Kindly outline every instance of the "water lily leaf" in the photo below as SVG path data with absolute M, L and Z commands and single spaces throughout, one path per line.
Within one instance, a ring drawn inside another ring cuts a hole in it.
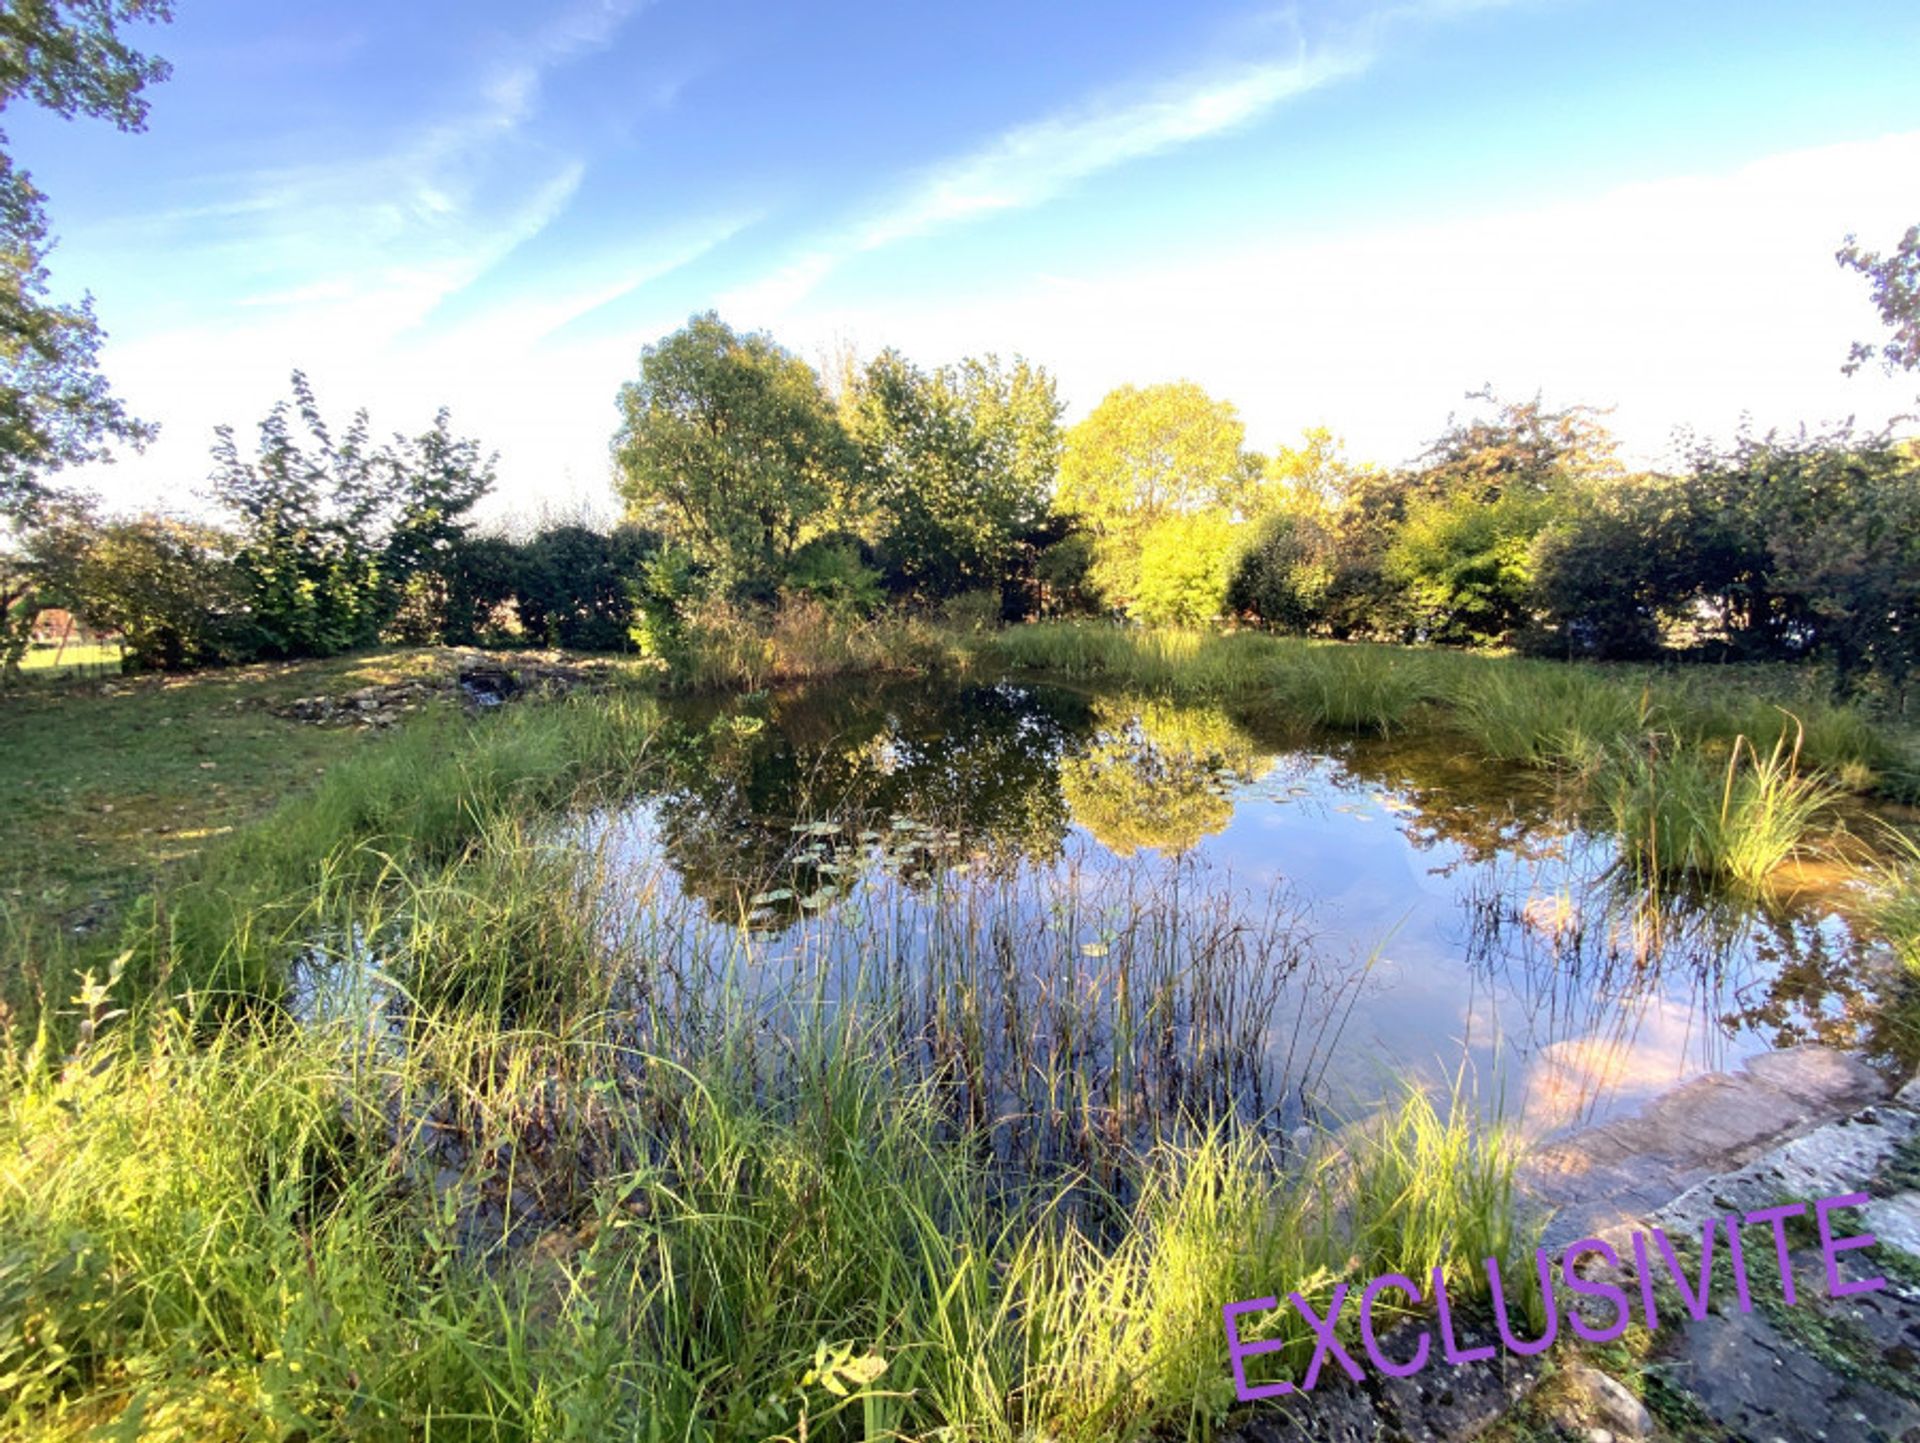
M 800 899 L 801 907 L 808 910 L 817 910 L 838 894 L 838 888 L 828 883 L 807 896 Z
M 750 904 L 754 906 L 763 906 L 793 898 L 794 892 L 787 888 L 777 888 L 772 890 L 754 895 L 750 900 Z

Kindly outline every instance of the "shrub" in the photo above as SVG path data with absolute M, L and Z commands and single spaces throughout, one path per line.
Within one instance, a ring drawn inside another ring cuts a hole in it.
M 83 515 L 48 529 L 35 538 L 35 570 L 45 593 L 99 629 L 122 634 L 128 668 L 177 671 L 214 661 L 243 659 L 251 653 L 244 619 L 239 613 L 240 583 L 232 562 L 233 538 L 217 529 L 157 516 L 101 523 Z
M 638 527 L 622 525 L 609 534 L 572 524 L 546 529 L 527 544 L 515 588 L 520 620 L 529 635 L 548 644 L 582 650 L 626 650 L 630 645 L 635 599 L 633 587 L 647 561 L 659 551 L 658 535 Z
M 1279 630 L 1301 634 L 1317 626 L 1324 618 L 1326 601 L 1334 578 L 1335 561 L 1331 534 L 1318 520 L 1302 514 L 1282 510 L 1263 519 L 1234 558 L 1224 604 L 1233 613 L 1250 615 Z
M 865 563 L 858 538 L 839 534 L 812 539 L 796 551 L 787 568 L 787 588 L 817 602 L 831 612 L 848 618 L 870 615 L 882 602 L 881 572 Z
M 1093 542 L 1084 532 L 1072 531 L 1040 549 L 1033 561 L 1032 571 L 1035 584 L 1035 609 L 1042 617 L 1091 610 L 1097 603 L 1091 587 L 1090 576 L 1094 561 Z
M 516 596 L 525 559 L 521 547 L 501 537 L 469 537 L 456 544 L 446 558 L 442 630 L 443 639 L 453 644 L 475 644 L 500 640 L 518 620 L 509 613 Z

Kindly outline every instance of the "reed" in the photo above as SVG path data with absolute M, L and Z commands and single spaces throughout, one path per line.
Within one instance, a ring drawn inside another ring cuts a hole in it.
M 1636 861 L 1653 874 L 1725 880 L 1751 892 L 1764 891 L 1779 866 L 1803 852 L 1816 825 L 1839 791 L 1821 776 L 1802 773 L 1797 735 L 1792 745 L 1783 734 L 1765 754 L 1744 737 L 1737 737 L 1722 761 L 1701 747 L 1683 747 L 1664 753 L 1637 750 L 1621 759 L 1609 779 L 1607 801 L 1616 831 Z
M 1920 752 L 1911 731 L 1808 694 L 1802 676 L 1779 668 L 1758 676 L 1705 667 L 1600 666 L 1397 646 L 1311 642 L 1256 633 L 1189 632 L 1080 622 L 1033 624 L 998 633 L 980 649 L 987 662 L 1178 695 L 1265 700 L 1306 722 L 1347 730 L 1382 731 L 1416 724 L 1459 733 L 1490 759 L 1592 775 L 1613 751 L 1663 738 L 1712 751 L 1752 745 L 1768 755 L 1783 737 L 1807 774 L 1822 772 L 1848 791 L 1920 799 Z
M 880 1039 L 850 1020 L 800 1035 L 752 1081 L 715 1054 L 697 1068 L 591 1038 L 422 1013 L 386 1040 L 344 1020 L 273 1035 L 226 1026 L 208 1038 L 184 1016 L 152 1019 L 144 1034 L 108 1023 L 69 1058 L 12 1053 L 0 1113 L 0 1222 L 10 1243 L 0 1281 L 9 1326 L 0 1331 L 0 1422 L 49 1437 L 136 1424 L 152 1437 L 528 1437 L 1101 1438 L 1150 1430 L 1205 1437 L 1233 1402 L 1219 1344 L 1219 1305 L 1360 1267 L 1414 1265 L 1387 1221 L 1357 1226 L 1390 1175 L 1431 1155 L 1418 1145 L 1385 1165 L 1333 1150 L 1290 1172 L 1249 1137 L 1216 1133 L 1141 1158 L 1130 1206 L 1090 1211 L 1077 1184 L 998 1181 L 968 1136 L 947 1134 L 938 1088 L 901 1082 Z M 1508 1227 L 1478 1175 L 1511 1165 L 1489 1144 L 1463 1166 L 1397 1183 L 1391 1209 L 1471 1245 Z M 1391 1129 L 1402 1138 L 1436 1124 L 1417 1111 Z M 1470 1276 L 1474 1259 L 1446 1248 L 1445 1261 Z M 590 1153 L 560 1143 L 583 1133 L 597 1139 Z

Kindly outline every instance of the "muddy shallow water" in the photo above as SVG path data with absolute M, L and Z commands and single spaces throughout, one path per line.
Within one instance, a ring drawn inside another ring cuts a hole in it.
M 1826 893 L 1768 906 L 1644 886 L 1545 778 L 1473 759 L 1453 739 L 1316 737 L 1254 712 L 1026 682 L 846 686 L 671 707 L 665 782 L 621 808 L 581 820 L 575 835 L 597 847 L 619 928 L 686 986 L 827 1009 L 851 992 L 883 998 L 902 1037 L 930 1063 L 967 1079 L 975 1110 L 1003 1116 L 1097 1100 L 1119 1129 L 1157 1108 L 1231 1105 L 1284 1127 L 1362 1112 L 1403 1074 L 1470 1091 L 1479 1106 L 1542 1133 L 1612 1115 L 1693 1074 L 1800 1041 L 1875 1048 L 1871 1007 L 1856 963 L 1865 944 Z

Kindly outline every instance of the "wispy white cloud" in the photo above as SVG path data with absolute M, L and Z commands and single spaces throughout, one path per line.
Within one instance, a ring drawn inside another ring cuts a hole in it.
M 932 296 L 916 302 L 807 307 L 786 319 L 781 337 L 800 348 L 848 337 L 867 349 L 890 343 L 933 361 L 986 350 L 1022 351 L 1054 369 L 1075 412 L 1084 414 L 1114 385 L 1189 377 L 1239 405 L 1259 444 L 1273 445 L 1312 425 L 1331 424 L 1363 455 L 1389 463 L 1414 455 L 1470 390 L 1490 381 L 1504 393 L 1615 407 L 1610 422 L 1638 460 L 1660 462 L 1676 426 L 1725 436 L 1748 414 L 1762 428 L 1858 417 L 1871 425 L 1915 409 L 1912 379 L 1840 374 L 1849 342 L 1877 328 L 1863 285 L 1834 264 L 1834 249 L 1849 230 L 1884 247 L 1911 221 L 1911 199 L 1885 177 L 1920 173 L 1920 131 L 1772 155 L 1734 170 L 1654 179 L 1547 206 L 1509 208 L 1448 220 L 1399 219 L 1312 243 L 1197 239 L 1180 257 L 1150 266 L 1088 265 L 1071 276 L 1025 276 L 989 292 Z
M 324 306 L 315 322 L 327 327 L 349 311 L 370 339 L 417 325 L 558 218 L 577 192 L 586 170 L 580 157 L 557 152 L 530 134 L 544 87 L 560 68 L 608 46 L 649 0 L 582 0 L 533 31 L 512 40 L 473 81 L 467 102 L 355 154 L 204 179 L 206 200 L 116 222 L 127 255 L 191 280 L 217 274 L 222 289 L 200 298 L 207 310 L 289 311 Z
M 1284 56 L 1203 69 L 1141 89 L 1118 93 L 1010 129 L 978 148 L 931 167 L 869 214 L 764 278 L 724 296 L 723 306 L 756 319 L 788 311 L 842 264 L 856 256 L 989 215 L 1044 204 L 1082 180 L 1126 164 L 1226 133 L 1257 119 L 1290 98 L 1360 72 L 1369 62 L 1365 49 L 1330 45 L 1311 50 L 1301 41 Z
M 113 497 L 150 496 L 155 483 L 176 494 L 202 477 L 210 427 L 262 414 L 296 363 L 311 372 L 324 400 L 371 403 L 380 424 L 417 425 L 447 401 L 476 428 L 532 457 L 550 447 L 552 423 L 580 424 L 588 406 L 575 398 L 528 412 L 524 402 L 589 364 L 577 350 L 542 348 L 551 333 L 692 258 L 740 228 L 740 217 L 690 219 L 663 236 L 635 236 L 590 257 L 573 256 L 493 295 L 476 284 L 556 222 L 579 194 L 588 163 L 543 141 L 539 124 L 543 91 L 565 66 L 608 47 L 649 0 L 584 0 L 508 43 L 470 82 L 466 102 L 352 155 L 208 179 L 204 202 L 118 223 L 121 264 L 163 294 L 177 287 L 183 301 L 106 349 L 108 370 L 136 410 L 163 423 L 162 438 L 149 454 L 87 477 Z M 593 387 L 591 431 L 602 432 L 608 382 Z

